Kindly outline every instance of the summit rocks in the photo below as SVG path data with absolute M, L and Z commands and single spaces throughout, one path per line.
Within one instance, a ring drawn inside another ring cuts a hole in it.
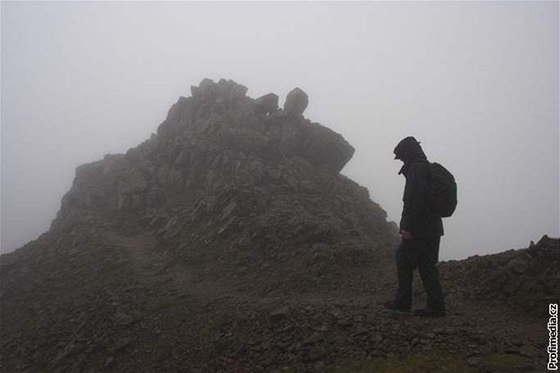
M 77 251 L 102 231 L 125 236 L 151 234 L 159 241 L 157 247 L 166 247 L 166 252 L 196 268 L 195 272 L 212 276 L 219 274 L 219 282 L 244 289 L 249 282 L 253 285 L 250 290 L 257 293 L 305 291 L 332 285 L 345 276 L 350 268 L 389 261 L 391 248 L 397 236 L 394 224 L 387 222 L 385 211 L 369 198 L 369 191 L 339 173 L 353 155 L 354 149 L 341 135 L 302 116 L 309 100 L 307 94 L 297 87 L 288 94 L 284 110 L 278 108 L 278 96 L 271 93 L 256 99 L 247 96 L 248 88 L 231 80 L 204 80 L 197 86 L 191 87 L 191 97 L 182 97 L 170 108 L 166 118 L 146 141 L 122 154 L 107 155 L 101 160 L 78 167 L 72 188 L 62 199 L 61 208 L 46 235 L 60 240 L 74 236 L 73 247 Z
M 198 87 L 191 87 L 192 97 L 180 98 L 170 109 L 166 119 L 149 139 L 124 154 L 108 155 L 102 160 L 78 167 L 72 189 L 63 197 L 61 209 L 52 225 L 53 233 L 80 222 L 96 220 L 114 229 L 129 228 L 144 229 L 146 222 L 167 238 L 176 237 L 179 241 L 192 231 L 203 227 L 208 240 L 228 236 L 228 240 L 262 245 L 261 251 L 288 245 L 292 248 L 304 243 L 308 246 L 318 243 L 325 244 L 335 236 L 355 234 L 374 235 L 377 242 L 387 242 L 394 238 L 392 226 L 387 223 L 385 212 L 369 199 L 368 191 L 338 173 L 353 155 L 354 149 L 337 133 L 319 124 L 305 119 L 301 114 L 307 103 L 307 95 L 297 88 L 288 95 L 286 112 L 277 108 L 278 97 L 272 93 L 255 100 L 246 96 L 247 88 L 232 81 L 204 79 Z M 297 112 L 298 116 L 288 115 Z
M 304 91 L 299 88 L 295 88 L 287 95 L 286 100 L 284 107 L 285 111 L 291 114 L 298 115 L 302 115 L 307 107 L 309 102 L 308 95 Z
M 289 93 L 284 110 L 278 108 L 278 96 L 272 93 L 256 99 L 247 96 L 247 88 L 233 81 L 204 79 L 198 86 L 191 87 L 191 97 L 180 97 L 151 137 L 123 154 L 110 154 L 98 161 L 78 166 L 72 187 L 62 198 L 61 207 L 48 232 L 19 250 L 1 257 L 2 343 L 0 371 L 177 371 L 186 366 L 207 371 L 228 370 L 226 359 L 245 357 L 243 365 L 254 370 L 269 368 L 276 358 L 257 363 L 255 342 L 267 344 L 266 328 L 246 332 L 248 326 L 266 322 L 258 315 L 271 315 L 276 327 L 288 328 L 285 322 L 299 312 L 286 304 L 288 298 L 318 294 L 327 289 L 342 293 L 364 282 L 362 272 L 385 269 L 397 236 L 394 225 L 386 220 L 386 212 L 369 198 L 369 191 L 339 173 L 353 155 L 354 149 L 341 135 L 302 116 L 309 99 L 300 88 Z M 225 355 L 218 356 L 209 345 L 229 350 Z M 243 346 L 234 340 L 243 335 L 249 345 Z M 326 355 L 314 351 L 316 360 Z

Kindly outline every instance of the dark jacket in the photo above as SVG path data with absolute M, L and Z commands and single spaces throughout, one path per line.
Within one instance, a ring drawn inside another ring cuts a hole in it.
M 400 229 L 406 230 L 411 232 L 413 238 L 428 239 L 443 235 L 443 226 L 441 218 L 430 211 L 428 207 L 428 198 L 430 190 L 430 166 L 425 156 L 422 154 L 406 161 L 400 172 L 405 176 L 406 181 L 403 198 L 403 208 L 400 225 Z

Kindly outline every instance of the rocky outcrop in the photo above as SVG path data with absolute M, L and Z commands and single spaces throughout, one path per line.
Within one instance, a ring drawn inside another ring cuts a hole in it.
M 272 93 L 262 96 L 255 101 L 256 109 L 255 113 L 258 115 L 268 115 L 278 110 L 278 97 L 275 93 Z
M 347 289 L 363 279 L 358 273 L 383 270 L 397 236 L 393 225 L 386 221 L 386 212 L 369 198 L 368 190 L 338 173 L 355 151 L 339 134 L 303 116 L 308 96 L 298 88 L 289 94 L 284 110 L 278 108 L 278 96 L 271 93 L 255 100 L 247 96 L 247 88 L 230 80 L 205 80 L 191 89 L 191 97 L 180 97 L 152 137 L 123 154 L 106 155 L 102 160 L 79 166 L 72 186 L 62 199 L 61 207 L 49 230 L 37 240 L 1 258 L 0 298 L 2 302 L 0 370 L 15 371 L 108 371 L 174 371 L 173 366 L 120 365 L 122 353 L 149 355 L 146 351 L 179 341 L 182 350 L 194 351 L 179 370 L 201 363 L 205 371 L 215 371 L 218 365 L 199 360 L 197 351 L 208 350 L 207 342 L 194 343 L 190 335 L 169 337 L 170 328 L 204 336 L 211 323 L 206 304 L 241 293 L 239 300 L 293 294 L 311 294 L 327 289 Z M 286 310 L 270 314 L 275 323 L 287 320 Z M 239 305 L 236 300 L 219 306 L 229 311 Z M 177 314 L 187 323 L 175 324 Z M 51 343 L 56 333 L 58 344 Z
M 234 249 L 223 265 L 231 267 L 245 261 L 246 275 L 252 274 L 250 267 L 262 265 L 261 261 L 281 261 L 301 249 L 304 256 L 313 252 L 326 260 L 333 260 L 348 245 L 370 259 L 382 252 L 378 249 L 395 241 L 395 226 L 386 221 L 386 213 L 375 203 L 369 200 L 369 191 L 338 173 L 352 157 L 354 149 L 337 133 L 317 123 L 311 122 L 302 115 L 308 101 L 307 95 L 299 87 L 291 91 L 286 100 L 285 110 L 278 109 L 278 96 L 271 93 L 255 100 L 247 96 L 247 88 L 230 80 L 213 81 L 205 78 L 197 87 L 191 87 L 192 97 L 182 97 L 170 108 L 167 117 L 150 138 L 124 154 L 108 155 L 102 160 L 78 167 L 72 189 L 63 197 L 61 209 L 52 225 L 53 232 L 61 232 L 75 225 L 100 225 L 121 232 L 134 232 L 154 231 L 181 255 L 192 255 L 191 247 L 221 240 Z M 302 278 L 309 273 L 303 262 L 293 265 L 286 261 L 281 273 Z M 275 280 L 287 289 L 290 285 L 280 277 Z
M 497 254 L 471 257 L 460 261 L 449 261 L 441 264 L 442 274 L 457 283 L 457 288 L 476 299 L 492 301 L 499 303 L 506 302 L 511 305 L 519 307 L 527 311 L 544 312 L 547 308 L 547 304 L 557 300 L 560 295 L 560 239 L 554 239 L 544 236 L 537 244 L 531 243 L 529 248 L 518 250 L 512 250 Z

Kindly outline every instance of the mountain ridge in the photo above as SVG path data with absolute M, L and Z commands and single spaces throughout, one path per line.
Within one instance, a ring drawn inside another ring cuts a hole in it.
M 62 198 L 61 207 L 48 232 L 17 250 L 0 256 L 0 297 L 3 315 L 0 319 L 0 370 L 9 372 L 38 371 L 97 372 L 320 371 L 360 371 L 343 364 L 348 359 L 364 367 L 372 361 L 385 363 L 430 350 L 438 351 L 432 364 L 447 364 L 468 371 L 493 371 L 496 356 L 507 360 L 507 371 L 537 370 L 544 358 L 543 307 L 558 295 L 559 239 L 544 238 L 527 250 L 441 263 L 439 267 L 450 313 L 446 320 L 394 319 L 382 308 L 382 302 L 391 297 L 396 285 L 394 250 L 399 241 L 396 223 L 388 222 L 385 211 L 369 198 L 368 190 L 339 173 L 355 152 L 341 135 L 303 117 L 310 98 L 298 87 L 288 94 L 283 110 L 278 107 L 278 96 L 272 93 L 255 99 L 246 96 L 247 88 L 230 80 L 204 80 L 174 104 L 154 135 L 136 147 L 78 167 L 71 190 Z M 419 289 L 414 293 L 417 304 L 424 299 Z

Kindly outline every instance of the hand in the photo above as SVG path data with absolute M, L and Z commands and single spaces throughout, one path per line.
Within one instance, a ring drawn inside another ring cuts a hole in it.
M 401 229 L 400 232 L 401 237 L 405 240 L 412 240 L 413 238 L 411 232 L 403 229 Z

